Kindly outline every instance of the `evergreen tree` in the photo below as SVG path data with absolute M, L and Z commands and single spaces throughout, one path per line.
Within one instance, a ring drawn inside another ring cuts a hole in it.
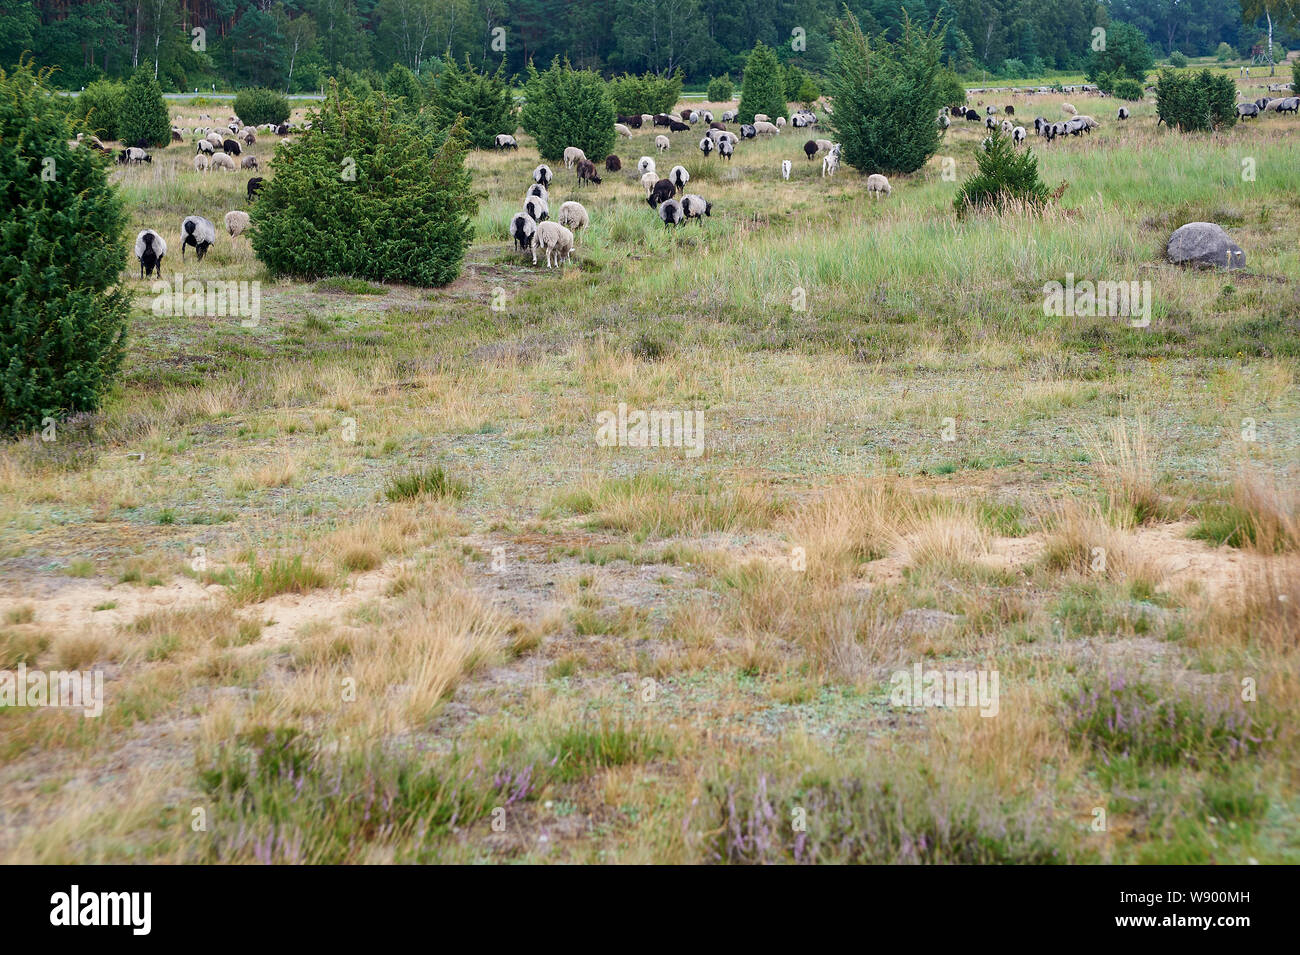
M 126 85 L 119 117 L 119 133 L 121 141 L 129 145 L 137 145 L 143 142 L 146 147 L 166 147 L 170 142 L 170 116 L 159 85 L 148 68 L 141 68 L 134 73 Z
M 1038 175 L 1037 160 L 1032 149 L 1017 152 L 1010 138 L 1002 134 L 1000 129 L 995 129 L 988 139 L 987 145 L 976 152 L 977 172 L 962 185 L 953 203 L 959 218 L 972 211 L 996 210 L 1004 211 L 1015 203 L 1022 203 L 1029 207 L 1041 207 L 1049 199 L 1049 191 Z
M 1207 131 L 1233 126 L 1236 122 L 1236 86 L 1230 77 L 1207 69 L 1180 73 L 1166 69 L 1161 71 L 1156 85 L 1157 113 L 1163 122 L 1184 132 Z
M 739 123 L 752 123 L 756 113 L 766 114 L 774 121 L 779 116 L 785 116 L 788 108 L 788 103 L 783 85 L 783 72 L 775 53 L 759 40 L 750 54 L 744 69 L 738 119 Z
M 497 134 L 514 134 L 518 123 L 518 112 L 514 102 L 513 91 L 507 81 L 504 59 L 494 73 L 478 72 L 472 66 L 467 55 L 463 68 L 452 59 L 448 59 L 439 74 L 431 94 L 434 121 L 441 128 L 448 128 L 461 116 L 466 138 L 474 149 L 492 148 Z
M 241 91 L 235 98 L 233 104 L 234 111 L 244 124 L 256 126 L 268 123 L 279 124 L 284 123 L 290 117 L 290 103 L 285 95 L 273 90 L 265 89 L 252 89 Z
M 69 148 L 69 122 L 46 88 L 46 77 L 35 74 L 29 65 L 20 64 L 10 73 L 0 72 L 0 434 L 12 434 L 41 427 L 43 419 L 96 410 L 121 364 L 131 298 L 117 285 L 125 259 L 123 235 L 128 220 L 120 200 L 109 185 L 105 158 L 87 147 Z
M 114 140 L 119 138 L 119 122 L 125 91 L 123 84 L 108 80 L 101 80 L 90 84 L 75 100 L 72 106 L 73 116 L 85 122 L 86 130 L 107 140 Z
M 732 98 L 733 85 L 728 73 L 723 76 L 712 78 L 708 84 L 706 97 L 709 102 L 717 103 L 728 102 Z
M 950 91 L 939 83 L 941 42 L 938 22 L 926 33 L 904 18 L 900 39 L 895 43 L 865 35 L 856 17 L 848 13 L 837 29 L 831 70 L 826 84 L 832 112 L 830 126 L 842 144 L 845 161 L 864 173 L 910 173 L 922 167 L 939 146 L 941 135 L 934 116 Z
M 404 105 L 407 109 L 414 111 L 418 110 L 423 100 L 423 92 L 419 82 L 411 71 L 403 65 L 399 63 L 393 65 L 385 77 L 384 84 L 384 90 L 390 98 Z
M 536 139 L 539 152 L 543 158 L 552 161 L 561 160 L 565 147 L 576 146 L 592 157 L 605 157 L 614 147 L 616 115 L 607 85 L 597 72 L 573 70 L 567 60 L 562 63 L 557 57 L 546 71 L 540 73 L 529 62 L 525 87 L 525 104 L 521 114 L 522 127 Z

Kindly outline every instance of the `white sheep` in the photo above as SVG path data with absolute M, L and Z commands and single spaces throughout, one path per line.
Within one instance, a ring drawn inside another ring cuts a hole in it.
M 138 234 L 134 246 L 134 253 L 141 266 L 141 279 L 146 278 L 156 270 L 159 278 L 161 278 L 161 262 L 167 251 L 166 243 L 158 233 L 151 229 L 145 229 Z
M 547 165 L 543 164 L 536 167 L 533 171 L 532 177 L 534 182 L 548 187 L 553 177 L 551 169 Z
M 653 127 L 654 116 L 650 114 L 641 114 L 642 128 L 649 129 Z
M 643 176 L 648 173 L 654 173 L 656 170 L 655 160 L 649 156 L 642 156 L 639 160 L 637 166 L 638 173 Z
M 756 121 L 753 125 L 757 135 L 778 135 L 779 131 L 778 127 L 771 123 L 766 121 Z
M 571 258 L 574 242 L 573 232 L 556 222 L 545 221 L 538 223 L 531 245 L 533 264 L 537 265 L 537 253 L 539 249 L 544 249 L 547 267 L 551 269 L 553 257 L 556 264 L 561 266 Z
M 583 205 L 575 201 L 566 201 L 561 205 L 557 220 L 559 224 L 568 228 L 574 233 L 575 238 L 574 243 L 576 247 L 576 232 L 589 226 L 589 214 Z
M 212 145 L 214 149 L 223 149 L 224 140 L 217 132 L 208 132 L 205 138 L 208 143 Z
M 241 159 L 240 168 L 244 169 L 258 170 L 259 166 L 257 158 L 253 156 L 246 156 Z
M 232 238 L 241 234 L 249 228 L 250 224 L 250 218 L 247 212 L 238 210 L 232 210 L 225 215 L 224 222 L 228 232 Z
M 683 190 L 685 185 L 690 179 L 689 173 L 684 166 L 676 165 L 670 171 L 668 178 L 674 185 L 679 195 Z
M 227 154 L 223 153 L 215 153 L 211 159 L 211 168 L 215 170 L 229 171 L 233 172 L 236 168 L 233 158 Z
M 531 217 L 539 223 L 549 218 L 549 208 L 547 200 L 541 198 L 536 196 L 530 196 L 525 200 L 524 207 L 524 211 Z
M 647 199 L 649 198 L 658 180 L 657 172 L 651 171 L 646 173 L 642 176 L 640 181 L 645 191 Z
M 633 134 L 630 128 L 624 124 L 620 123 L 616 123 L 614 128 L 618 135 L 631 139 Z
M 762 113 L 756 113 L 753 118 L 754 125 L 760 122 L 769 122 L 769 115 Z
M 885 176 L 880 174 L 871 174 L 867 180 L 867 187 L 868 193 L 878 200 L 881 195 L 888 195 L 892 192 L 890 184 Z
M 210 162 L 208 156 L 202 153 L 199 153 L 194 156 L 193 163 L 196 172 L 208 172 L 210 167 Z
M 669 137 L 661 134 L 656 136 L 655 143 L 656 148 L 662 152 L 667 151 L 670 147 L 671 143 Z
M 1062 110 L 1072 116 L 1077 115 L 1077 108 L 1068 102 L 1063 102 L 1061 105 Z
M 216 229 L 212 222 L 204 217 L 196 215 L 191 215 L 183 218 L 181 231 L 182 239 L 182 260 L 185 256 L 184 250 L 187 245 L 193 246 L 196 251 L 198 260 L 201 261 L 208 248 L 216 242 Z
M 814 142 L 816 144 L 818 152 L 829 152 L 834 148 L 834 144 L 832 141 L 825 139 L 815 139 Z
M 781 166 L 782 178 L 785 180 L 789 180 L 792 169 L 792 164 L 790 160 L 783 160 Z
M 822 164 L 822 177 L 834 176 L 838 168 L 841 153 L 839 145 L 835 145 L 823 159 Z
M 587 159 L 584 151 L 577 147 L 566 147 L 563 152 L 563 160 L 566 169 L 572 168 L 578 161 Z

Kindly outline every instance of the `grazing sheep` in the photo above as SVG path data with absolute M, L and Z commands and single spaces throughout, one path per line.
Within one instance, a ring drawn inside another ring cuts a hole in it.
M 1025 142 L 1027 134 L 1025 127 L 1021 126 L 1015 126 L 1011 131 L 1012 138 L 1014 143 L 1019 144 Z
M 754 125 L 750 124 L 742 124 L 740 128 L 740 134 L 742 139 L 751 139 L 756 137 L 756 129 Z
M 670 199 L 675 193 L 675 188 L 672 182 L 668 179 L 659 179 L 654 185 L 647 199 L 647 204 L 656 209 L 660 204 Z
M 200 140 L 197 145 L 197 152 L 209 155 L 213 154 L 214 148 L 211 143 L 205 140 Z
M 642 176 L 640 181 L 645 191 L 647 199 L 649 199 L 658 180 L 657 173 L 651 171 L 646 173 Z
M 244 131 L 241 137 L 245 145 L 250 146 L 256 144 L 256 135 L 254 129 L 250 127 Z
M 1063 111 L 1073 116 L 1077 115 L 1077 109 L 1071 103 L 1062 103 L 1061 107 Z
M 701 219 L 705 216 L 711 216 L 712 203 L 695 194 L 685 194 L 680 201 L 681 209 L 686 219 Z
M 990 116 L 994 115 L 997 111 L 997 107 L 993 105 L 986 106 L 986 114 Z
M 196 172 L 208 172 L 210 167 L 209 157 L 199 152 L 193 158 L 193 164 Z
M 617 134 L 626 138 L 632 138 L 632 133 L 630 128 L 625 124 L 620 122 L 615 124 L 615 130 Z
M 937 119 L 937 124 L 941 129 L 946 130 L 950 127 L 951 122 L 949 118 L 946 114 L 940 114 Z
M 553 174 L 550 168 L 544 164 L 537 166 L 533 171 L 532 178 L 534 182 L 548 187 L 553 177 Z
M 710 122 L 709 124 L 710 130 L 725 131 L 726 129 L 725 124 L 718 122 Z
M 574 242 L 573 234 L 566 228 L 555 222 L 539 222 L 532 238 L 531 247 L 533 258 L 533 264 L 537 265 L 537 251 L 544 248 L 547 267 L 551 269 L 553 256 L 556 264 L 561 266 L 571 258 Z
M 837 144 L 830 151 L 823 159 L 822 164 L 822 177 L 834 176 L 838 168 L 841 153 L 840 148 Z
M 688 122 L 698 122 L 699 120 L 698 111 L 694 111 L 688 108 L 680 110 L 680 115 L 682 119 Z
M 252 156 L 242 157 L 240 168 L 243 169 L 247 169 L 258 170 L 258 161 L 256 157 Z
M 670 131 L 677 132 L 689 131 L 691 125 L 681 122 L 674 120 L 668 124 Z
M 211 221 L 201 216 L 191 215 L 183 218 L 181 231 L 182 237 L 182 259 L 184 260 L 184 250 L 187 245 L 193 246 L 196 251 L 198 261 L 201 261 L 206 252 L 216 241 L 216 232 L 215 227 Z
M 980 117 L 976 110 L 969 108 L 965 110 L 964 117 L 967 121 L 979 121 Z
M 241 148 L 238 142 L 232 139 L 227 139 L 223 141 L 223 151 L 227 153 L 228 155 L 237 156 L 241 154 Z
M 707 136 L 716 146 L 724 136 L 724 131 L 710 129 L 707 134 Z
M 809 140 L 804 144 L 803 151 L 805 152 L 808 162 L 812 160 L 819 150 L 819 146 L 815 140 Z
M 1237 105 L 1237 110 L 1238 116 L 1244 120 L 1246 118 L 1258 118 L 1261 109 L 1255 103 L 1242 103 Z
M 721 121 L 725 123 L 735 121 L 738 115 L 736 110 L 727 110 L 722 113 L 721 117 Z
M 549 209 L 547 200 L 536 196 L 530 196 L 525 200 L 524 207 L 524 211 L 537 222 L 540 223 L 549 218 Z
M 616 172 L 621 170 L 621 160 L 616 154 L 609 154 L 605 160 L 605 167 L 608 172 Z
M 588 159 L 584 158 L 577 162 L 575 166 L 579 184 L 588 183 L 598 185 L 602 183 L 602 178 L 598 175 L 596 165 Z
M 232 238 L 241 234 L 249 228 L 250 224 L 250 218 L 247 212 L 236 210 L 232 210 L 225 215 L 224 220 L 225 227 Z
M 265 180 L 263 177 L 251 177 L 248 182 L 246 189 L 247 197 L 251 202 L 255 197 L 256 193 L 264 186 Z
M 1300 112 L 1300 97 L 1286 97 L 1279 106 L 1277 112 L 1282 113 L 1288 112 L 1293 113 Z
M 768 135 L 779 135 L 779 128 L 770 122 L 761 121 L 756 121 L 754 125 L 755 134 Z
M 680 194 L 683 190 L 685 185 L 690 179 L 690 175 L 684 166 L 678 165 L 671 168 L 668 178 L 675 185 L 676 192 Z
M 215 170 L 234 172 L 236 168 L 233 159 L 228 155 L 224 153 L 215 153 L 211 159 L 211 167 Z
M 276 134 L 283 137 L 288 135 L 290 131 L 290 127 L 288 123 L 282 123 L 275 128 Z
M 730 161 L 734 153 L 734 143 L 729 139 L 724 138 L 718 142 L 718 148 L 719 154 L 722 159 Z
M 520 212 L 513 217 L 510 224 L 510 234 L 513 239 L 517 251 L 527 251 L 531 245 L 532 240 L 537 228 L 537 223 L 531 216 L 524 212 Z
M 714 114 L 708 110 L 704 110 L 702 113 L 703 121 L 708 124 L 712 124 L 714 121 Z
M 539 184 L 534 184 L 528 188 L 525 196 L 525 200 L 529 197 L 536 196 L 548 201 L 549 195 L 547 188 Z
M 703 154 L 707 156 L 712 152 L 715 147 L 714 140 L 706 137 L 699 141 L 698 147 Z
M 649 114 L 641 114 L 640 118 L 642 126 L 653 126 L 653 117 Z
M 206 141 L 215 149 L 221 149 L 223 146 L 223 141 L 221 136 L 214 132 L 208 132 L 205 137 Z
M 1015 111 L 1013 105 L 1009 104 L 1004 107 L 1004 113 L 1007 115 L 1014 115 Z
M 792 168 L 792 164 L 790 160 L 783 160 L 781 164 L 782 178 L 785 180 L 789 180 Z
M 1126 107 L 1122 106 L 1118 108 L 1117 117 L 1118 120 L 1127 120 L 1130 116 L 1130 110 Z
M 655 160 L 651 157 L 647 156 L 643 156 L 638 160 L 637 170 L 639 174 L 643 176 L 648 173 L 654 173 L 656 170 Z
M 107 153 L 111 150 L 96 136 L 91 134 L 89 141 L 92 148 L 103 153 Z
M 171 133 L 171 142 L 184 142 L 184 135 L 182 130 L 177 127 L 173 126 L 170 131 Z
M 140 263 L 142 280 L 156 272 L 161 279 L 161 262 L 167 251 L 166 243 L 158 233 L 151 229 L 145 229 L 138 234 L 134 246 L 134 253 Z
M 118 163 L 125 164 L 152 163 L 152 156 L 142 148 L 136 147 L 128 147 L 120 151 L 118 158 Z
M 616 116 L 617 122 L 633 129 L 639 129 L 642 125 L 642 119 L 640 115 L 620 116 Z
M 992 130 L 998 127 L 998 122 L 994 116 L 988 116 L 985 121 L 986 129 Z
M 658 150 L 665 153 L 670 147 L 671 143 L 670 138 L 662 134 L 655 137 L 655 145 Z
M 509 134 L 496 134 L 494 142 L 495 148 L 500 149 L 519 149 L 518 144 L 514 136 Z
M 670 227 L 681 224 L 685 219 L 685 215 L 681 203 L 674 199 L 665 200 L 659 207 L 658 212 L 666 227 Z
M 653 125 L 656 127 L 667 127 L 674 121 L 672 117 L 662 113 L 660 114 L 656 114 L 653 118 Z
M 576 235 L 579 230 L 587 228 L 589 224 L 589 215 L 584 206 L 575 201 L 565 201 L 560 208 L 557 220 L 559 224 L 568 228 L 574 233 L 575 238 L 574 243 L 576 247 Z
M 587 158 L 584 151 L 577 147 L 566 147 L 563 152 L 563 161 L 566 168 L 573 168 L 576 163 Z
M 874 197 L 877 201 L 882 194 L 887 196 L 891 194 L 892 189 L 886 177 L 880 174 L 871 174 L 867 180 L 867 187 L 868 193 Z
M 778 128 L 784 128 L 787 123 L 786 117 L 781 116 L 776 119 L 775 124 Z
M 769 122 L 769 115 L 762 113 L 756 113 L 753 118 L 755 126 L 760 122 Z

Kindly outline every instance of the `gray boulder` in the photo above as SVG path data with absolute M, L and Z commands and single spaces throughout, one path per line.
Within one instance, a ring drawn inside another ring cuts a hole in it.
M 1219 225 L 1206 222 L 1193 222 L 1184 225 L 1174 231 L 1168 243 L 1167 254 L 1170 261 L 1176 264 L 1190 264 L 1205 268 L 1214 267 L 1232 269 L 1244 268 L 1246 263 L 1245 254 Z

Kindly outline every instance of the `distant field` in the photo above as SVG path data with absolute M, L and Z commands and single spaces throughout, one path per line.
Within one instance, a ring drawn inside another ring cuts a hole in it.
M 99 418 L 47 445 L 35 439 L 0 448 L 0 667 L 99 668 L 106 674 L 105 714 L 0 708 L 0 859 L 10 862 L 766 861 L 1195 863 L 1297 862 L 1300 587 L 1300 396 L 1300 120 L 1273 114 L 1213 136 L 1158 129 L 1150 101 L 1119 123 L 1114 99 L 1050 95 L 981 101 L 1012 106 L 1060 203 L 1040 216 L 955 219 L 951 202 L 985 134 L 983 123 L 954 122 L 933 161 L 875 201 L 851 167 L 824 179 L 796 130 L 738 146 L 733 163 L 699 154 L 695 129 L 656 154 L 651 130 L 617 142 L 624 169 L 585 189 L 557 162 L 550 207 L 578 198 L 592 215 L 568 269 L 537 267 L 506 236 L 539 157 L 527 136 L 517 152 L 470 155 L 483 200 L 464 274 L 446 289 L 272 280 L 242 238 L 221 237 L 201 264 L 179 258 L 180 219 L 244 208 L 247 173 L 197 175 L 189 143 L 158 152 L 152 165 L 114 170 L 136 229 L 157 228 L 171 244 L 165 278 L 261 282 L 261 318 L 155 316 L 150 285 L 123 271 L 137 301 L 124 380 Z M 1151 322 L 1044 314 L 1044 284 L 1080 280 L 1151 283 Z M 626 409 L 701 413 L 703 450 L 600 446 L 598 414 Z M 714 214 L 670 233 L 646 203 L 634 166 L 642 154 L 685 167 Z M 1164 260 L 1170 232 L 1198 219 L 1221 223 L 1248 255 L 1243 271 L 1185 271 Z M 897 699 L 898 673 L 996 674 L 996 714 Z M 1031 137 L 1034 115 L 1060 118 L 1067 100 L 1102 123 L 1094 134 L 1045 144 Z M 226 107 L 172 104 L 185 128 Z M 250 148 L 267 176 L 276 137 Z

